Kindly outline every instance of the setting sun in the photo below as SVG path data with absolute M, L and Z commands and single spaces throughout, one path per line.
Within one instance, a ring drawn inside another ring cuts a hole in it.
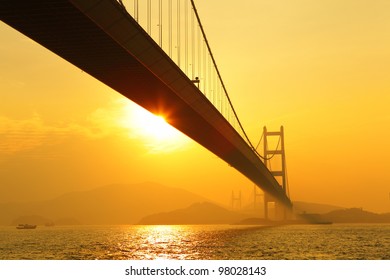
M 187 137 L 167 123 L 165 117 L 161 115 L 155 115 L 144 109 L 132 103 L 126 104 L 120 121 L 122 125 L 129 130 L 131 135 L 135 134 L 141 137 L 151 152 L 168 152 L 183 147 L 185 143 L 187 143 L 188 139 Z
M 145 111 L 145 112 L 140 111 L 138 114 L 143 115 L 136 119 L 136 121 L 139 122 L 139 126 L 143 133 L 147 136 L 156 140 L 160 141 L 171 140 L 178 136 L 178 132 L 172 127 L 168 124 L 163 116 L 154 115 L 149 113 Z

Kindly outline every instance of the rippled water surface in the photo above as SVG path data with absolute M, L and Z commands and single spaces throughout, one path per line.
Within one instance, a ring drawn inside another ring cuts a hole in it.
M 0 227 L 0 259 L 154 259 L 273 259 L 277 260 L 286 259 L 390 259 L 390 224 L 374 225 L 367 224 L 361 225 L 335 225 L 295 225 L 275 227 L 235 226 L 224 225 L 202 226 L 111 226 L 39 227 L 34 230 L 17 230 L 13 227 Z

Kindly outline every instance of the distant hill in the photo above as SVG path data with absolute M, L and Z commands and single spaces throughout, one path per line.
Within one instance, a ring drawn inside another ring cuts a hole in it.
M 326 214 L 321 215 L 324 219 L 336 223 L 390 223 L 390 213 L 384 214 L 378 214 L 366 211 L 360 208 L 349 208 L 351 209 L 346 209 L 333 211 Z
M 332 205 L 313 203 L 299 201 L 295 201 L 293 202 L 294 208 L 294 212 L 297 214 L 307 213 L 312 214 L 324 214 L 333 211 L 345 209 L 345 208 Z
M 141 183 L 143 184 L 123 185 L 110 185 L 98 188 L 88 191 L 84 191 L 68 193 L 54 199 L 41 202 L 0 204 L 0 224 L 5 225 L 9 225 L 21 220 L 19 218 L 25 216 L 42 216 L 41 222 L 46 220 L 55 221 L 76 221 L 82 224 L 133 224 L 139 221 L 143 217 L 155 213 L 166 211 L 170 211 L 188 206 L 194 203 L 207 201 L 205 198 L 182 189 L 168 187 L 154 183 Z
M 301 214 L 305 213 L 310 214 L 323 214 L 336 210 L 340 210 L 345 208 L 342 207 L 325 204 L 314 203 L 299 201 L 293 201 L 293 206 L 294 214 Z M 253 204 L 253 203 L 248 204 L 243 207 L 242 210 L 244 212 L 251 216 L 255 217 L 260 218 L 264 217 L 264 206 L 262 202 L 258 202 L 255 208 Z
M 211 203 L 204 203 L 207 199 L 182 189 L 173 188 L 153 183 L 123 185 L 118 184 L 105 186 L 90 190 L 68 193 L 51 200 L 37 202 L 0 204 L 0 225 L 15 225 L 21 223 L 28 223 L 40 225 L 53 223 L 57 225 L 84 224 L 133 224 L 137 223 L 156 224 L 226 224 L 235 223 L 253 217 L 261 218 L 261 206 L 254 213 L 253 206 L 244 213 L 233 212 Z M 294 202 L 295 212 L 299 214 L 305 214 L 319 219 L 336 223 L 367 222 L 390 222 L 390 214 L 377 214 L 357 209 L 346 209 L 335 206 L 301 202 Z
M 149 225 L 162 224 L 166 225 L 179 224 L 231 224 L 236 223 L 241 220 L 248 218 L 248 216 L 237 212 L 230 211 L 224 208 L 208 202 L 204 202 L 202 203 L 196 203 L 186 208 L 172 211 L 149 215 L 140 220 L 138 224 L 145 224 Z
M 29 215 L 27 216 L 21 216 L 13 220 L 10 224 L 11 225 L 15 226 L 21 224 L 46 225 L 44 226 L 48 225 L 52 226 L 57 225 L 57 226 L 64 225 L 80 225 L 81 223 L 77 220 L 73 218 L 62 218 L 54 220 L 48 219 L 48 218 L 36 215 Z

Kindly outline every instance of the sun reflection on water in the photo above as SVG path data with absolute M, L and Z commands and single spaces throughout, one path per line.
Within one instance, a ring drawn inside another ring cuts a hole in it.
M 119 258 L 152 260 L 157 259 L 175 259 L 179 260 L 190 259 L 211 259 L 219 255 L 218 259 L 228 259 L 237 254 L 237 248 L 232 247 L 231 239 L 236 236 L 239 231 L 239 235 L 252 228 L 251 226 L 213 225 L 148 225 L 144 226 L 131 226 L 123 229 L 127 232 L 125 242 L 119 246 L 123 255 Z M 114 258 L 119 259 L 118 254 Z
M 143 236 L 143 244 L 141 245 L 142 249 L 137 253 L 138 257 L 142 257 L 138 254 L 144 254 L 144 259 L 188 259 L 189 255 L 194 255 L 193 249 L 197 242 L 197 238 L 194 238 L 193 233 L 194 235 L 193 228 L 191 231 L 188 226 L 178 225 L 159 225 L 157 226 L 141 226 L 137 227 L 137 235 Z

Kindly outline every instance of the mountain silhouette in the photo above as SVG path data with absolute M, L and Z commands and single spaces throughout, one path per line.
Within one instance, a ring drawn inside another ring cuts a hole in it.
M 243 214 L 231 211 L 212 203 L 208 202 L 204 202 L 202 203 L 196 203 L 189 206 L 189 207 L 172 211 L 154 214 L 147 216 L 140 220 L 138 224 L 156 225 L 157 224 L 171 225 L 176 224 L 231 224 L 236 223 L 241 220 L 249 217 Z
M 146 183 L 127 185 L 109 185 L 87 191 L 73 192 L 65 194 L 54 199 L 41 202 L 17 203 L 0 204 L 0 224 L 9 225 L 16 221 L 20 221 L 17 217 L 26 216 L 40 216 L 52 221 L 71 220 L 75 220 L 82 224 L 133 224 L 139 221 L 144 216 L 164 211 L 170 211 L 188 206 L 194 203 L 206 201 L 205 198 L 182 189 L 168 187 L 155 183 Z
M 335 223 L 390 223 L 390 213 L 379 214 L 366 211 L 361 208 L 349 208 L 351 209 L 336 210 L 322 215 L 322 217 L 326 219 Z

